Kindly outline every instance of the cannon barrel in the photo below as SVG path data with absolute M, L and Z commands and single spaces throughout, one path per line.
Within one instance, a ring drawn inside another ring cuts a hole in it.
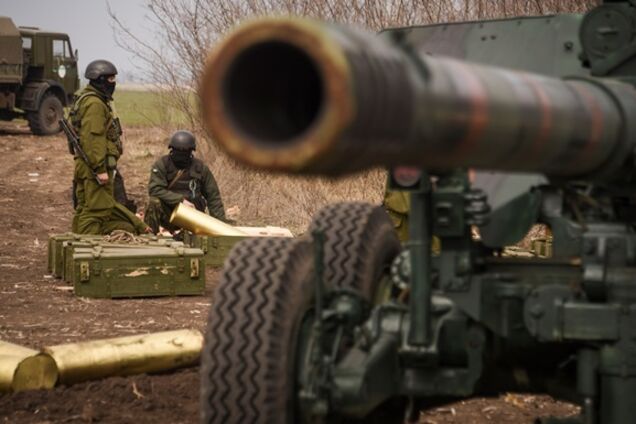
M 231 155 L 242 162 L 265 169 L 310 174 L 336 175 L 378 166 L 412 165 L 438 171 L 461 167 L 507 171 L 540 172 L 552 177 L 615 180 L 624 176 L 636 143 L 636 91 L 632 85 L 614 80 L 586 78 L 561 79 L 427 55 L 394 39 L 345 27 L 298 18 L 267 18 L 244 24 L 224 39 L 209 55 L 201 80 L 200 91 L 203 119 L 213 138 Z

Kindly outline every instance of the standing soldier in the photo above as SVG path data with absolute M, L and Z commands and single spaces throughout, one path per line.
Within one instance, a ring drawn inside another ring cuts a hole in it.
M 90 83 L 78 94 L 69 114 L 69 118 L 80 140 L 80 146 L 87 156 L 88 164 L 76 153 L 75 158 L 74 179 L 76 202 L 76 207 L 72 225 L 73 232 L 84 234 L 107 234 L 117 229 L 138 233 L 150 231 L 146 225 L 125 207 L 114 199 L 114 184 L 117 162 L 122 150 L 120 139 L 121 129 L 110 105 L 115 87 L 116 68 L 111 62 L 104 60 L 96 60 L 88 64 L 84 75 Z
M 187 131 L 182 130 L 174 133 L 169 142 L 170 153 L 162 157 L 153 164 L 148 185 L 149 195 L 149 203 L 145 215 L 145 221 L 156 234 L 161 226 L 172 232 L 179 230 L 179 228 L 170 224 L 169 219 L 173 209 L 181 202 L 200 211 L 208 209 L 208 213 L 213 217 L 225 221 L 225 212 L 217 184 L 209 168 L 201 161 L 193 157 L 193 151 L 197 149 L 194 135 Z

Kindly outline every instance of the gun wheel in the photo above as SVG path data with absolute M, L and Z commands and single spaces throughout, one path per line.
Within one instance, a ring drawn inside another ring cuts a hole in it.
M 303 416 L 298 399 L 299 377 L 303 372 L 299 354 L 311 341 L 301 336 L 301 329 L 312 316 L 314 298 L 312 241 L 307 237 L 295 239 L 263 238 L 246 240 L 237 244 L 227 258 L 220 282 L 215 291 L 206 332 L 206 340 L 202 355 L 201 394 L 201 415 L 203 423 L 303 423 Z M 318 214 L 311 227 L 322 229 L 325 235 L 325 283 L 331 286 L 355 288 L 370 300 L 383 272 L 401 248 L 389 219 L 381 208 L 356 203 L 336 205 L 324 209 Z M 402 422 L 403 416 L 399 411 L 392 420 L 382 414 L 382 422 Z M 344 418 L 329 415 L 327 422 L 355 422 Z
M 317 212 L 309 228 L 310 233 L 317 229 L 325 234 L 324 253 L 324 279 L 327 285 L 333 287 L 354 289 L 372 304 L 377 304 L 387 299 L 387 285 L 391 284 L 389 277 L 390 266 L 401 250 L 401 244 L 390 218 L 383 207 L 361 202 L 346 202 L 328 205 Z M 405 399 L 391 399 L 378 407 L 368 417 L 358 420 L 330 416 L 326 422 L 342 424 L 366 423 L 371 424 L 403 424 L 406 404 Z
M 325 280 L 338 287 L 357 289 L 369 301 L 376 299 L 384 275 L 388 275 L 391 263 L 401 250 L 401 246 L 392 222 L 382 207 L 360 202 L 348 202 L 328 205 L 318 212 L 310 225 L 309 232 L 319 228 L 325 235 L 324 257 L 325 261 Z
M 293 423 L 293 382 L 294 342 L 302 316 L 311 305 L 312 286 L 311 282 L 312 256 L 311 241 L 304 239 L 261 238 L 242 241 L 234 247 L 226 260 L 221 280 L 215 291 L 206 332 L 206 342 L 202 353 L 201 398 L 201 414 L 203 423 Z

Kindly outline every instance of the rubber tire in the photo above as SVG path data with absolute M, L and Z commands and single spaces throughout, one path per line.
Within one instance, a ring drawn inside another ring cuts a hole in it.
M 295 365 L 298 333 L 302 318 L 313 304 L 313 245 L 309 236 L 298 239 L 257 238 L 239 242 L 229 254 L 211 306 L 201 362 L 201 422 L 211 424 L 232 423 L 293 423 Z M 380 276 L 400 250 L 400 244 L 389 217 L 382 208 L 362 203 L 348 203 L 328 206 L 320 211 L 309 228 L 322 228 L 325 235 L 325 281 L 332 286 L 357 288 L 370 301 Z M 371 417 L 363 422 L 375 421 L 389 423 L 385 410 L 380 412 L 384 420 L 377 421 Z M 329 417 L 328 422 L 352 422 L 347 420 Z M 402 416 L 398 413 L 392 417 L 396 423 L 402 422 Z
M 334 286 L 352 288 L 356 289 L 368 300 L 372 300 L 382 273 L 387 272 L 393 259 L 397 256 L 401 249 L 401 245 L 391 219 L 382 207 L 360 202 L 348 202 L 331 204 L 321 209 L 316 215 L 309 227 L 309 234 L 319 228 L 325 235 L 324 255 L 325 261 L 325 281 Z
M 60 99 L 54 94 L 49 92 L 44 94 L 37 111 L 27 113 L 27 118 L 30 129 L 36 135 L 52 135 L 60 132 L 61 128 L 58 121 L 63 118 L 63 105 Z
M 324 255 L 325 264 L 324 273 L 325 282 L 332 287 L 351 288 L 358 290 L 364 298 L 371 302 L 374 300 L 383 273 L 388 273 L 393 259 L 401 252 L 401 245 L 392 221 L 383 207 L 361 202 L 343 202 L 329 205 L 321 209 L 315 216 L 308 230 L 309 234 L 318 229 L 325 234 Z M 368 416 L 363 419 L 358 420 L 329 417 L 327 423 L 348 424 L 398 424 L 403 423 L 406 404 L 405 399 L 390 399 L 378 407 Z
M 294 382 L 293 368 L 296 339 L 302 317 L 311 304 L 312 245 L 309 239 L 256 238 L 238 242 L 227 257 L 221 279 L 215 290 L 207 327 L 201 361 L 201 422 L 218 424 L 273 423 L 291 422 L 291 392 L 288 382 Z

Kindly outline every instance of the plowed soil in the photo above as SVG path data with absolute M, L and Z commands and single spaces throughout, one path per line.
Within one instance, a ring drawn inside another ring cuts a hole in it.
M 70 183 L 72 176 L 72 160 L 66 150 L 66 143 L 61 136 L 37 137 L 30 134 L 26 125 L 0 122 L 0 339 L 33 348 L 63 343 L 183 328 L 204 329 L 213 286 L 218 278 L 219 270 L 207 270 L 206 296 L 127 300 L 94 300 L 75 297 L 67 284 L 48 275 L 46 268 L 46 244 L 49 234 L 69 231 L 72 212 L 70 197 Z M 0 395 L 0 423 L 192 423 L 198 420 L 198 367 L 157 375 L 143 375 L 125 378 L 115 377 L 44 391 L 35 391 Z M 420 423 L 436 424 L 449 423 L 531 423 L 536 416 L 571 416 L 578 410 L 574 406 L 542 396 L 504 394 L 497 398 L 479 398 L 456 403 L 422 413 Z M 166 133 L 159 129 L 138 128 L 127 130 L 128 151 L 120 165 L 130 195 L 142 205 L 145 199 L 145 186 L 150 165 L 162 152 Z

